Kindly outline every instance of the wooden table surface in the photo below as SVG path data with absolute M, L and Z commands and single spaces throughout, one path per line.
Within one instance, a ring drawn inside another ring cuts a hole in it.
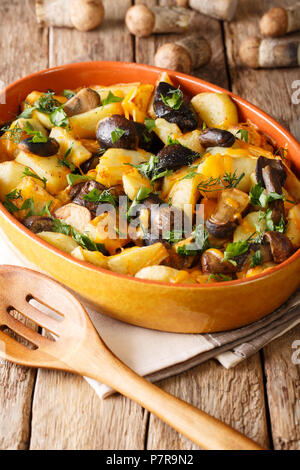
M 85 381 L 79 377 L 59 372 L 26 369 L 5 363 L 0 365 L 0 449 L 188 449 L 197 449 L 193 444 L 139 406 L 120 396 L 115 396 L 101 401 Z M 283 337 L 274 341 L 262 351 L 232 370 L 226 370 L 213 360 L 182 374 L 159 383 L 162 388 L 223 420 L 264 446 L 276 449 L 300 449 L 300 367 L 292 363 L 292 342 L 300 338 L 300 325 Z M 124 27 L 124 18 L 127 8 L 136 3 L 172 5 L 171 0 L 135 0 L 105 0 L 106 20 L 97 31 L 85 33 L 64 29 L 42 29 L 37 26 L 32 0 L 0 0 L 0 79 L 7 84 L 32 72 L 57 65 L 88 60 L 117 60 L 153 64 L 155 49 L 175 36 L 164 35 L 143 39 L 133 38 Z M 194 73 L 197 76 L 231 90 L 265 110 L 293 133 L 300 141 L 300 105 L 292 105 L 292 82 L 300 78 L 299 69 L 262 71 L 245 70 L 238 61 L 238 48 L 242 39 L 257 32 L 257 21 L 260 15 L 276 3 L 270 0 L 240 0 L 236 20 L 227 24 L 199 15 L 199 28 L 210 42 L 213 52 L 212 63 Z M 293 4 L 294 0 L 280 0 L 281 5 Z

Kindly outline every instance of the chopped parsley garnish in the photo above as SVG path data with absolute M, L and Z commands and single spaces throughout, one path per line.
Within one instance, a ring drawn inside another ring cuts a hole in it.
M 223 260 L 225 261 L 229 261 L 233 264 L 236 265 L 236 263 L 234 259 L 233 258 L 237 257 L 245 253 L 249 250 L 249 244 L 247 240 L 243 241 L 240 241 L 227 244 L 224 254 L 224 256 Z
M 180 146 L 180 142 L 176 139 L 175 139 L 170 136 L 168 136 L 167 141 L 167 146 L 173 145 L 177 145 L 179 144 Z
M 210 274 L 207 280 L 208 283 L 211 280 L 216 280 L 218 282 L 232 281 L 233 280 L 232 277 L 219 273 L 220 274 Z
M 197 175 L 199 175 L 198 171 L 197 173 L 198 165 L 193 165 L 195 166 L 191 166 L 189 171 L 185 176 L 181 178 L 182 180 L 187 179 L 191 179 L 195 177 Z
M 266 224 L 266 227 L 268 231 L 277 231 L 283 233 L 286 231 L 286 224 L 284 219 L 282 215 L 281 218 L 278 224 L 279 225 L 275 225 L 272 219 L 272 209 L 267 209 L 269 210 L 259 212 L 259 221 L 264 220 L 265 220 Z
M 248 143 L 249 137 L 249 132 L 247 130 L 243 129 L 239 129 L 236 133 L 236 137 L 237 137 L 241 140 L 246 141 L 244 142 Z M 237 136 L 240 135 L 240 137 Z
M 148 197 L 152 190 L 146 187 L 141 187 L 138 192 L 127 212 L 127 216 L 130 217 L 133 215 L 133 208 L 135 207 L 144 200 Z
M 117 197 L 112 194 L 111 194 L 110 190 L 105 190 L 101 192 L 98 188 L 94 188 L 87 194 L 83 196 L 83 199 L 89 202 L 100 203 L 108 203 L 115 207 L 116 207 L 117 203 Z
M 163 233 L 162 238 L 167 241 L 171 244 L 177 243 L 183 239 L 183 234 L 182 230 L 178 230 L 174 229 L 173 230 L 166 232 Z
M 279 194 L 275 192 L 270 192 L 268 195 L 265 191 L 265 190 L 260 182 L 258 182 L 258 183 L 251 187 L 250 193 L 249 193 L 251 205 L 260 206 L 264 208 L 268 207 L 268 204 L 276 200 L 281 200 L 289 202 L 293 204 L 296 202 L 287 200 L 284 194 Z
M 263 262 L 263 258 L 260 250 L 257 250 L 251 258 L 250 263 L 250 268 L 253 268 L 257 266 L 262 264 Z
M 49 91 L 43 95 L 36 101 L 34 105 L 36 109 L 43 113 L 50 114 L 54 112 L 57 108 L 61 107 L 61 103 L 57 100 L 54 97 L 55 93 L 51 91 Z
M 123 101 L 124 98 L 116 96 L 110 91 L 109 91 L 108 95 L 102 102 L 102 106 Z
M 53 125 L 60 127 L 68 127 L 69 125 L 69 120 L 67 116 L 67 115 L 63 109 L 63 105 L 54 110 L 50 115 L 50 120 Z
M 210 246 L 208 233 L 204 227 L 203 224 L 199 224 L 195 229 L 192 234 L 194 239 L 194 243 L 185 244 L 177 246 L 176 252 L 183 256 L 190 256 L 198 254 L 203 252 L 209 248 Z
M 22 177 L 24 177 L 26 176 L 34 178 L 42 182 L 44 186 L 44 189 L 46 189 L 47 180 L 44 176 L 44 178 L 39 177 L 38 175 L 34 173 L 27 167 L 26 166 L 23 172 Z
M 12 201 L 12 200 L 23 199 L 21 194 L 21 190 L 18 190 L 16 189 L 11 192 L 7 194 L 6 194 L 4 203 L 3 204 L 6 209 L 11 213 L 14 213 L 19 211 L 20 210 Z
M 117 127 L 111 133 L 111 139 L 113 144 L 119 140 L 125 133 L 125 130 L 121 129 Z
M 287 155 L 288 151 L 287 148 L 281 147 L 277 148 L 274 154 L 275 156 L 279 155 L 282 160 L 283 160 L 287 159 Z
M 36 143 L 44 143 L 48 141 L 48 137 L 44 135 L 43 135 L 41 131 L 36 131 L 29 121 L 26 121 L 23 131 L 30 136 L 32 136 L 32 138 L 30 140 L 31 142 Z
M 71 171 L 71 172 L 75 171 L 76 168 L 74 164 L 68 161 L 67 159 L 71 152 L 73 147 L 71 146 L 70 146 L 65 153 L 63 159 L 58 159 L 58 161 L 59 165 L 68 167 Z
M 28 210 L 27 214 L 26 214 L 25 218 L 30 217 L 34 215 L 34 200 L 33 198 L 29 198 L 24 201 L 20 209 L 21 211 L 24 210 Z
M 151 155 L 151 156 L 148 162 L 145 162 L 138 165 L 133 165 L 129 163 L 125 163 L 125 165 L 131 166 L 137 169 L 141 175 L 149 179 L 150 179 L 151 184 L 152 183 L 158 179 L 169 175 L 173 173 L 173 170 L 166 170 L 160 171 L 156 168 L 159 162 L 159 158 L 157 156 Z
M 27 119 L 31 118 L 32 114 L 32 112 L 37 108 L 33 107 L 29 107 L 25 109 L 17 116 L 16 120 L 17 119 L 23 118 Z
M 77 183 L 87 181 L 91 179 L 93 179 L 92 178 L 86 175 L 82 175 L 70 173 L 67 176 L 67 180 L 68 184 L 72 186 L 73 185 Z
M 147 129 L 150 134 L 156 127 L 156 121 L 153 119 L 146 117 L 144 122 Z
M 5 128 L 5 133 L 4 135 L 0 137 L 0 139 L 7 140 L 8 140 L 14 143 L 19 143 L 21 140 L 23 132 L 24 132 L 19 123 L 17 122 L 15 126 L 14 127 L 10 129 Z
M 68 99 L 69 100 L 73 97 L 74 97 L 76 93 L 74 91 L 66 89 L 64 89 L 62 93 L 62 95 Z
M 84 249 L 91 251 L 99 251 L 105 254 L 107 253 L 103 244 L 97 244 L 92 241 L 86 234 L 81 233 L 69 225 L 59 219 L 54 219 L 53 224 L 53 231 L 59 233 L 70 236 Z
M 51 217 L 52 217 L 50 210 L 50 207 L 53 201 L 52 200 L 48 202 L 43 208 L 40 213 L 40 214 L 37 215 L 42 216 L 48 215 L 46 216 Z
M 161 98 L 164 104 L 169 107 L 175 110 L 179 110 L 183 103 L 183 93 L 180 89 L 180 85 L 177 89 L 173 90 L 169 90 L 165 96 L 161 93 Z

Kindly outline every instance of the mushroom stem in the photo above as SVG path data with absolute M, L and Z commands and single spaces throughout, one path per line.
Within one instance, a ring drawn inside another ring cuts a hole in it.
M 203 14 L 220 20 L 231 21 L 235 14 L 237 6 L 238 0 L 176 0 L 178 6 L 188 6 L 193 9 Z
M 176 42 L 165 44 L 158 49 L 155 56 L 155 65 L 164 68 L 181 71 L 185 73 L 189 73 L 194 69 L 198 68 L 208 63 L 211 57 L 211 49 L 209 44 L 198 32 Z
M 300 30 L 300 1 L 298 3 L 292 6 L 284 8 L 276 7 L 271 9 L 261 18 L 260 23 L 260 29 L 262 34 L 269 37 L 279 37 L 284 35 L 287 33 Z
M 184 8 L 161 6 L 155 6 L 151 8 L 144 5 L 135 5 L 128 9 L 125 20 L 127 27 L 131 33 L 139 37 L 145 37 L 149 36 L 153 33 L 157 34 L 162 33 L 183 33 L 193 26 L 195 17 L 195 13 Z
M 291 39 L 261 39 L 253 37 L 245 40 L 240 47 L 240 58 L 245 65 L 252 68 L 266 68 L 289 67 L 296 67 L 300 65 L 300 39 L 295 38 Z
M 81 31 L 88 31 L 94 29 L 103 21 L 104 15 L 104 8 L 101 0 L 36 0 L 35 4 L 36 8 L 36 16 L 39 24 L 44 27 L 48 27 L 52 26 L 61 27 L 75 28 Z

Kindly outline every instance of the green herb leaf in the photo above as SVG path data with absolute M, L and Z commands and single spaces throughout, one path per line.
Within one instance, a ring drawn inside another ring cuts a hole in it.
M 17 122 L 17 124 L 12 128 L 5 128 L 5 133 L 4 135 L 0 137 L 1 140 L 8 140 L 14 143 L 18 143 L 21 141 L 22 135 L 24 131 L 23 130 L 20 126 L 19 122 Z
M 167 146 L 172 145 L 176 145 L 181 143 L 176 139 L 174 139 L 170 136 L 168 136 L 167 141 Z
M 251 258 L 250 267 L 251 268 L 253 268 L 257 266 L 262 264 L 263 262 L 263 260 L 262 255 L 260 250 L 257 250 Z
M 70 173 L 67 176 L 67 180 L 68 184 L 72 186 L 73 185 L 77 183 L 87 181 L 92 179 L 92 178 L 86 175 L 82 175 Z
M 28 176 L 36 179 L 42 182 L 44 186 L 44 189 L 46 189 L 47 179 L 45 177 L 43 178 L 40 177 L 34 173 L 27 167 L 26 166 L 23 172 L 22 177 Z
M 10 212 L 13 213 L 18 212 L 20 209 L 11 201 L 14 200 L 20 199 L 22 200 L 21 190 L 18 190 L 16 189 L 11 192 L 5 195 L 5 200 L 3 204 L 6 209 Z
M 30 217 L 34 215 L 34 202 L 33 198 L 29 198 L 24 201 L 20 209 L 21 211 L 23 210 L 27 210 L 28 208 L 28 212 L 25 217 Z
M 144 122 L 147 129 L 150 134 L 156 127 L 156 121 L 153 119 L 146 117 Z
M 164 104 L 169 107 L 175 110 L 179 110 L 183 103 L 183 94 L 179 87 L 175 90 L 169 90 L 167 94 L 164 96 L 161 92 L 161 98 Z
M 117 206 L 117 198 L 112 194 L 111 194 L 110 190 L 99 191 L 96 187 L 87 194 L 83 196 L 83 199 L 89 202 L 100 203 L 108 203 L 115 207 Z
M 60 127 L 65 127 L 69 126 L 69 120 L 67 116 L 67 115 L 63 109 L 63 106 L 60 106 L 60 107 L 54 110 L 50 115 L 50 120 L 53 125 Z
M 33 107 L 29 107 L 25 109 L 17 116 L 16 120 L 17 119 L 23 118 L 28 119 L 32 117 L 32 112 L 37 108 Z
M 190 171 L 183 177 L 182 176 L 181 180 L 187 179 L 191 179 L 195 177 L 195 176 L 200 174 L 197 172 L 198 166 L 199 165 L 193 165 L 195 166 L 190 167 Z
M 83 234 L 72 228 L 71 231 L 72 236 L 75 241 L 83 248 L 89 251 L 99 251 L 98 246 L 85 234 Z
M 220 274 L 210 274 L 207 280 L 208 283 L 211 279 L 216 280 L 218 282 L 232 281 L 232 277 L 224 275 L 225 274 L 218 273 Z
M 50 114 L 54 112 L 56 108 L 57 108 L 61 107 L 61 103 L 57 100 L 54 97 L 55 92 L 49 91 L 43 95 L 36 101 L 34 105 L 36 109 L 43 113 Z
M 65 153 L 63 159 L 59 159 L 58 161 L 59 165 L 68 167 L 71 171 L 72 172 L 76 170 L 76 169 L 75 165 L 67 160 L 67 159 L 70 154 L 72 150 L 73 146 L 70 146 Z
M 176 243 L 182 240 L 184 236 L 182 230 L 177 230 L 173 229 L 173 230 L 167 232 L 163 232 L 162 237 L 165 240 L 172 244 Z
M 57 233 L 61 233 L 69 236 L 71 232 L 71 226 L 67 224 L 59 219 L 55 218 L 53 222 L 53 231 Z
M 109 92 L 107 98 L 102 101 L 102 106 L 106 106 L 106 105 L 123 101 L 124 98 L 116 96 L 110 91 Z
M 151 179 L 151 183 L 152 183 L 157 180 L 166 176 L 168 176 L 172 174 L 173 174 L 173 170 L 169 170 L 167 169 L 159 173 L 153 175 L 153 177 Z
M 127 215 L 129 217 L 131 217 L 133 213 L 133 208 L 136 206 L 148 197 L 152 190 L 146 187 L 141 187 L 138 192 L 131 205 L 128 210 Z
M 75 96 L 76 93 L 74 91 L 66 89 L 64 89 L 62 93 L 62 95 L 68 99 L 68 100 Z
M 46 216 L 52 217 L 50 210 L 50 207 L 53 201 L 52 200 L 50 201 L 46 204 L 38 215 L 41 216 L 48 215 Z
M 125 133 L 125 130 L 119 128 L 115 128 L 115 130 L 111 132 L 111 136 L 112 142 L 113 144 L 119 140 Z
M 248 241 L 237 241 L 239 242 L 230 243 L 227 245 L 224 253 L 224 257 L 223 260 L 231 261 L 235 261 L 232 259 L 234 258 L 241 255 L 245 253 L 249 250 L 249 245 Z
M 26 121 L 24 128 L 24 132 L 30 136 L 32 136 L 31 141 L 31 142 L 36 143 L 44 143 L 48 141 L 48 137 L 44 135 L 43 135 L 41 131 L 36 131 L 29 121 Z
M 245 141 L 247 144 L 248 142 L 249 137 L 249 133 L 248 131 L 243 129 L 239 129 L 236 133 L 236 137 L 237 137 L 239 133 L 240 136 L 239 139 Z

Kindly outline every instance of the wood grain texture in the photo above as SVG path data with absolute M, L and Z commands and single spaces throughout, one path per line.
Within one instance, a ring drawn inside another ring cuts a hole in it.
M 39 370 L 37 378 L 32 414 L 32 432 L 30 449 L 143 449 L 146 429 L 146 421 L 143 409 L 124 397 L 116 396 L 101 402 L 92 389 L 82 378 L 59 372 Z M 114 60 L 133 61 L 133 42 L 124 25 L 124 18 L 127 8 L 132 5 L 130 0 L 104 0 L 106 13 L 105 21 L 97 30 L 86 33 L 81 33 L 75 30 L 51 28 L 50 35 L 49 55 L 50 67 L 76 61 L 99 60 Z M 61 47 L 65 43 L 69 47 Z
M 228 371 L 214 361 L 210 361 L 181 375 L 163 381 L 159 384 L 164 390 L 185 400 L 235 428 L 261 445 L 265 447 L 269 445 L 265 411 L 263 384 L 259 355 L 255 355 L 253 358 Z M 149 426 L 147 449 L 180 449 L 187 450 L 198 448 L 168 426 L 161 422 L 151 414 Z
M 230 23 L 225 23 L 225 35 L 229 66 L 233 92 L 241 96 L 264 110 L 278 121 L 300 140 L 300 106 L 292 103 L 292 94 L 296 90 L 292 88 L 292 84 L 295 80 L 299 80 L 299 68 L 289 69 L 282 69 L 254 70 L 245 68 L 241 63 L 239 56 L 239 48 L 242 41 L 249 36 L 259 35 L 258 21 L 262 14 L 274 5 L 273 0 L 253 0 L 250 2 L 247 0 L 240 0 L 236 16 L 234 21 Z M 295 3 L 294 0 L 283 0 L 280 5 L 291 5 Z
M 264 357 L 265 372 L 267 381 L 267 393 L 269 405 L 272 430 L 272 436 L 275 450 L 300 450 L 300 366 L 293 363 L 292 357 L 296 350 L 292 346 L 295 341 L 300 341 L 300 325 L 282 337 L 272 342 L 265 348 L 263 353 Z M 299 360 L 300 356 L 298 353 L 294 361 Z M 299 342 L 297 348 L 299 351 Z
M 33 15 L 33 2 L 29 0 L 22 1 L 14 0 L 1 0 L 1 16 L 0 39 L 1 46 L 0 55 L 0 79 L 7 84 L 30 73 L 48 67 L 48 31 L 39 28 Z M 31 404 L 36 373 L 33 369 L 29 369 L 2 362 L 0 368 L 0 449 L 27 449 L 29 445 L 31 421 Z M 20 32 L 20 26 L 16 18 L 22 18 L 22 32 Z M 39 45 L 32 48 L 32 44 Z

